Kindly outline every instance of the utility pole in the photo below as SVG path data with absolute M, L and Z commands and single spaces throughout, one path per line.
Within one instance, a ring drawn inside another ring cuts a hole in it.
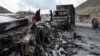
M 37 1 L 37 7 L 39 10 L 38 0 Z
M 32 19 L 30 9 L 31 9 L 30 6 L 30 0 L 28 0 L 29 2 L 29 13 L 28 11 L 29 15 L 29 19 L 31 23 L 32 21 Z

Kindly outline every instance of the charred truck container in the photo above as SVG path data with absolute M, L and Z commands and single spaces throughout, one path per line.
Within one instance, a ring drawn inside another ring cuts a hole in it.
M 54 11 L 53 21 L 59 22 L 57 28 L 72 28 L 70 27 L 75 25 L 75 9 L 73 5 L 57 5 L 56 7 L 56 11 Z

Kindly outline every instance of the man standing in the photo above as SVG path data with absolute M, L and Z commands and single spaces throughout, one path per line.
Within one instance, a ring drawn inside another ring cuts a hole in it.
M 97 29 L 99 25 L 98 20 L 95 18 L 93 18 L 92 23 L 93 29 Z
M 40 10 L 41 9 L 37 10 L 35 15 L 36 17 L 36 21 L 41 21 Z
M 50 17 L 51 15 L 50 21 L 54 20 L 52 18 L 53 14 L 52 16 L 52 10 L 50 10 Z

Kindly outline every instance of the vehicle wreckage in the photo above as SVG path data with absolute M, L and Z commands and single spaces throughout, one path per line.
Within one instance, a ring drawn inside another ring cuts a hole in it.
M 71 27 L 75 23 L 74 19 L 73 19 L 75 15 L 72 15 L 75 13 L 71 13 L 74 11 L 75 12 L 74 10 L 68 11 L 66 11 L 70 14 L 67 14 L 67 17 L 62 17 L 65 16 L 66 12 L 64 12 L 65 10 L 63 11 L 57 11 L 56 14 L 62 14 L 64 15 L 58 18 L 58 15 L 56 15 L 53 17 L 53 21 L 52 22 L 50 21 L 44 21 L 46 22 L 40 21 L 35 23 L 33 22 L 30 23 L 28 20 L 29 19 L 22 19 L 8 22 L 4 23 L 0 23 L 0 56 L 72 56 L 76 55 L 77 56 L 76 54 L 78 54 L 79 50 L 84 49 L 82 50 L 88 51 L 88 49 L 86 49 L 81 45 L 78 44 L 74 41 L 82 41 L 82 43 L 87 43 L 82 39 L 85 38 L 79 35 L 75 32 L 74 31 Z M 99 53 L 91 52 L 89 53 L 92 53 L 96 55 L 100 55 Z M 71 8 L 75 9 L 71 6 L 70 10 Z M 65 28 L 67 29 L 63 29 L 63 27 Z M 59 7 L 58 5 L 57 9 Z M 93 49 L 93 47 L 90 48 Z M 60 29 L 58 28 L 61 27 Z M 63 12 L 65 13 L 62 13 Z M 71 15 L 73 16 L 70 16 Z M 69 28 L 66 28 L 67 27 Z
M 18 56 L 16 55 L 23 56 L 55 56 L 55 55 L 59 56 L 57 55 L 61 56 L 62 54 L 69 55 L 69 56 L 76 52 L 71 51 L 73 50 L 68 51 L 69 48 L 68 47 L 72 48 L 75 46 L 73 45 L 77 46 L 72 42 L 72 35 L 70 34 L 67 35 L 70 35 L 70 37 L 66 35 L 66 34 L 68 33 L 61 30 L 57 30 L 56 28 L 57 28 L 56 26 L 58 25 L 53 26 L 55 25 L 53 25 L 54 23 L 48 21 L 44 22 L 40 23 L 42 22 L 33 23 L 29 23 L 28 19 L 18 19 L 20 20 L 9 21 L 11 22 L 0 23 L 0 27 L 1 25 L 0 30 L 0 55 L 5 56 Z M 71 19 L 69 19 L 68 18 L 67 23 L 69 25 L 68 23 L 71 23 L 69 22 L 68 21 Z M 61 34 L 64 33 L 65 35 Z M 54 22 L 57 23 L 59 22 Z M 55 18 L 57 18 L 56 16 Z M 60 22 L 62 22 L 61 20 Z M 64 42 L 63 40 L 64 38 Z M 67 43 L 66 41 L 67 39 Z M 66 44 L 68 45 L 65 45 Z

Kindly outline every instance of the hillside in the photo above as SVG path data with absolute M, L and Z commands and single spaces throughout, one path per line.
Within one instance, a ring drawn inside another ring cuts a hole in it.
M 0 13 L 13 13 L 9 11 L 1 6 L 0 7 Z
M 76 12 L 79 14 L 90 14 L 94 15 L 92 14 L 100 15 L 100 0 L 87 0 L 87 1 L 77 7 L 76 8 Z

